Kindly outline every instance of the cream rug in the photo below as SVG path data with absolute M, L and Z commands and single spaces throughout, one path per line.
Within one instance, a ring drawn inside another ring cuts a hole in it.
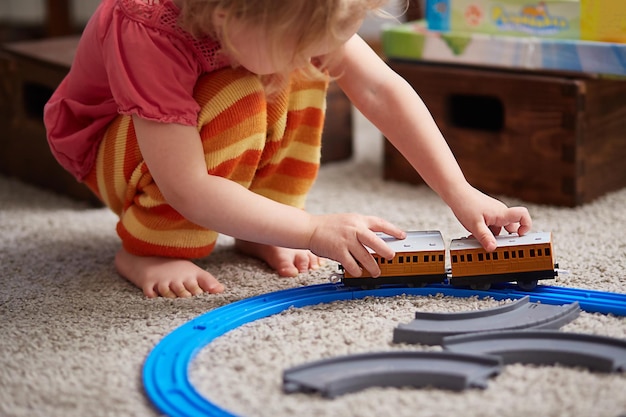
M 206 295 L 184 300 L 145 299 L 140 291 L 119 277 L 111 264 L 119 243 L 114 230 L 116 219 L 107 209 L 95 209 L 0 176 L 0 416 L 160 416 L 146 396 L 140 379 L 144 360 L 161 339 L 182 324 L 217 307 L 255 295 L 299 286 L 326 282 L 337 266 L 331 262 L 319 271 L 292 279 L 277 278 L 263 263 L 234 253 L 231 238 L 222 238 L 214 255 L 199 263 L 217 275 L 228 288 L 223 295 Z M 626 374 L 597 374 L 576 368 L 511 365 L 490 381 L 487 389 L 453 393 L 441 390 L 375 388 L 330 400 L 304 394 L 284 395 L 280 387 L 283 368 L 320 358 L 344 354 L 399 349 L 426 349 L 419 346 L 396 346 L 391 343 L 393 327 L 411 320 L 415 311 L 463 311 L 487 308 L 503 303 L 488 299 L 407 296 L 332 303 L 292 310 L 236 328 L 201 350 L 188 371 L 196 390 L 211 401 L 234 414 L 245 416 L 428 416 L 451 415 L 474 416 L 618 416 L 626 413 Z M 381 143 L 376 131 L 357 116 L 355 159 L 323 166 L 307 207 L 314 213 L 356 211 L 385 217 L 408 230 L 439 229 L 447 240 L 466 235 L 449 210 L 430 189 L 381 181 Z M 558 277 L 557 285 L 626 293 L 626 227 L 624 223 L 626 189 L 576 209 L 529 205 L 536 231 L 553 231 L 558 263 L 571 274 Z M 562 330 L 626 338 L 625 318 L 583 312 L 578 318 Z M 521 204 L 514 199 L 502 197 L 509 204 Z

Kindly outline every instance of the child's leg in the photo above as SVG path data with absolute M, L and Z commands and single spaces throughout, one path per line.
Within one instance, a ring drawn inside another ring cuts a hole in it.
M 259 166 L 253 181 L 249 188 L 255 192 L 277 201 L 300 208 L 304 207 L 306 197 L 315 180 L 319 168 L 321 137 L 323 128 L 327 82 L 306 80 L 301 77 L 293 76 L 289 87 L 268 104 L 268 137 Z M 237 248 L 243 252 L 263 259 L 282 276 L 293 276 L 311 269 L 317 269 L 320 264 L 320 259 L 308 251 L 301 251 L 255 244 L 256 243 L 237 241 Z
M 100 147 L 95 167 L 86 182 L 103 201 L 121 217 L 116 228 L 124 246 L 115 259 L 119 273 L 141 288 L 147 296 L 188 296 L 203 292 L 220 292 L 224 289 L 213 276 L 187 260 L 208 255 L 215 246 L 217 234 L 189 222 L 166 203 L 141 156 L 130 117 L 118 117 L 110 126 Z M 265 96 L 258 78 L 240 70 L 224 70 L 205 76 L 199 81 L 195 96 L 202 108 L 199 124 L 209 173 L 226 177 L 247 186 L 252 182 L 262 154 L 266 136 L 267 120 Z

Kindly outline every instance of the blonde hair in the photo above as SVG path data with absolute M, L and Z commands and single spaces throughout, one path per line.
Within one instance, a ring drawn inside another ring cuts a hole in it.
M 223 28 L 235 19 L 244 24 L 249 24 L 265 32 L 271 48 L 270 53 L 276 56 L 282 51 L 281 46 L 285 39 L 296 39 L 296 54 L 322 40 L 335 41 L 342 38 L 342 30 L 358 21 L 364 19 L 369 12 L 377 12 L 389 0 L 183 0 L 181 14 L 181 26 L 197 37 L 208 36 L 216 38 L 222 45 L 226 52 L 235 52 L 225 30 L 218 31 L 213 25 L 213 16 L 217 9 L 224 12 Z M 303 69 L 306 75 L 313 78 L 321 76 L 335 55 L 331 52 L 320 61 Z M 264 78 L 270 89 L 278 88 L 285 80 L 286 74 L 274 74 Z

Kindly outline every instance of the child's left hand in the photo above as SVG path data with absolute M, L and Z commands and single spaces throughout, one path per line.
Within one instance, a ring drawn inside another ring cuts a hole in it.
M 455 193 L 448 203 L 459 221 L 481 244 L 488 251 L 494 251 L 498 245 L 494 236 L 498 235 L 503 227 L 510 233 L 526 234 L 531 228 L 532 220 L 526 207 L 508 207 L 500 201 L 488 196 L 471 186 L 467 186 Z

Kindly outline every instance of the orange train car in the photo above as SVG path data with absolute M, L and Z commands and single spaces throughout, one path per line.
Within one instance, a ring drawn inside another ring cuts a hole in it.
M 493 283 L 506 282 L 516 282 L 521 289 L 530 290 L 535 288 L 539 279 L 553 279 L 557 274 L 558 265 L 554 261 L 554 255 L 551 233 L 540 232 L 519 236 L 515 234 L 497 236 L 497 249 L 490 253 L 486 252 L 474 237 L 453 239 L 450 245 L 450 268 L 446 269 L 446 250 L 443 238 L 439 231 L 408 231 L 406 239 L 400 240 L 384 234 L 379 235 L 396 253 L 394 258 L 390 260 L 385 259 L 372 252 L 372 255 L 381 269 L 381 276 L 374 278 L 364 269 L 361 277 L 352 276 L 340 266 L 340 280 L 347 286 L 370 288 L 386 285 L 400 285 L 419 286 L 431 283 L 442 283 L 447 282 L 455 286 L 469 286 L 476 289 L 488 289 Z
M 381 238 L 396 252 L 394 259 L 388 260 L 372 252 L 373 256 L 381 270 L 381 276 L 374 279 L 368 271 L 363 270 L 363 275 L 359 277 L 352 276 L 340 266 L 340 270 L 343 274 L 342 283 L 349 286 L 372 287 L 388 284 L 420 285 L 443 282 L 447 277 L 446 273 L 445 258 L 446 251 L 442 236 L 439 231 L 408 231 L 406 239 L 400 240 L 384 234 L 380 234 Z
M 451 268 L 450 285 L 469 285 L 475 288 L 488 288 L 492 283 L 516 281 L 519 287 L 526 290 L 531 290 L 535 288 L 539 279 L 553 279 L 557 274 L 558 265 L 555 263 L 551 232 L 537 232 L 522 236 L 514 235 L 504 235 L 495 237 L 498 245 L 495 251 L 489 253 L 485 251 L 476 239 L 472 238 L 453 239 L 450 245 L 450 254 Z

